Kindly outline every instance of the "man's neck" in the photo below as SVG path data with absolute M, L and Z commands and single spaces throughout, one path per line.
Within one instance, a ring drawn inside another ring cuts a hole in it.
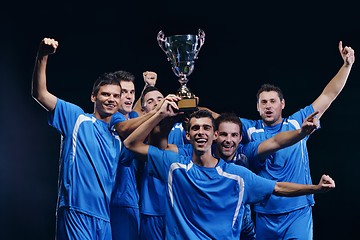
M 211 154 L 211 151 L 208 151 L 203 153 L 197 152 L 194 149 L 192 159 L 194 163 L 200 166 L 205 167 L 212 168 L 216 166 L 217 165 L 219 160 L 216 158 Z
M 119 112 L 124 115 L 127 120 L 129 117 L 129 112 L 127 112 L 121 109 L 119 109 Z
M 277 121 L 273 122 L 268 122 L 263 120 L 264 127 L 265 126 L 271 127 L 281 123 L 283 120 L 283 119 L 281 116 Z

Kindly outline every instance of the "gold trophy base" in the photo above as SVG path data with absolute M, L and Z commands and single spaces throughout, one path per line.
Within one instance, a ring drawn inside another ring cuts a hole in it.
M 195 98 L 183 98 L 177 102 L 178 108 L 179 106 L 179 111 L 182 112 L 194 111 L 198 109 L 197 106 L 197 99 Z

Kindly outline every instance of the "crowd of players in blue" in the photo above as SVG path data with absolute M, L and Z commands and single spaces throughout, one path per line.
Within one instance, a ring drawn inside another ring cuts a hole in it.
M 315 101 L 287 117 L 282 117 L 285 101 L 281 88 L 270 84 L 262 85 L 257 94 L 257 108 L 260 120 L 252 120 L 230 113 L 217 113 L 206 107 L 199 106 L 197 110 L 185 113 L 178 109 L 179 96 L 171 94 L 166 96 L 156 87 L 157 73 L 149 71 L 143 73 L 145 85 L 140 97 L 135 103 L 135 78 L 133 74 L 123 70 L 101 74 L 94 83 L 90 98 L 95 107 L 93 113 L 87 113 L 80 107 L 57 97 L 48 90 L 46 69 L 49 56 L 55 53 L 59 44 L 54 38 L 43 38 L 37 52 L 32 81 L 32 96 L 48 113 L 48 123 L 61 134 L 61 147 L 59 163 L 58 200 L 56 212 L 56 239 L 101 239 L 105 240 L 170 239 L 313 239 L 312 207 L 315 203 L 313 194 L 335 189 L 335 181 L 325 173 L 317 184 L 313 184 L 310 173 L 307 143 L 309 136 L 320 127 L 319 120 L 345 86 L 355 59 L 354 50 L 339 43 L 339 50 L 343 63 L 337 73 L 327 84 Z

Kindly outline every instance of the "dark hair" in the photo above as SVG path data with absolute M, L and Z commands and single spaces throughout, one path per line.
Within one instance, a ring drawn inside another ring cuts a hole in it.
M 131 73 L 126 71 L 120 70 L 113 72 L 114 76 L 115 75 L 119 82 L 120 81 L 129 81 L 134 82 L 135 80 L 135 76 Z
M 154 86 L 147 86 L 143 91 L 141 96 L 140 101 L 142 108 L 144 105 L 144 96 L 148 93 L 154 91 L 159 91 L 161 94 L 161 91 L 157 88 Z
M 207 110 L 199 110 L 190 114 L 189 119 L 189 120 L 186 124 L 186 131 L 189 132 L 190 128 L 190 122 L 192 118 L 198 118 L 196 119 L 203 118 L 210 118 L 212 122 L 212 125 L 215 131 L 215 121 L 213 116 L 211 112 Z
M 223 113 L 215 119 L 215 125 L 216 129 L 218 129 L 220 124 L 224 122 L 230 122 L 238 125 L 240 129 L 240 135 L 242 132 L 242 123 L 239 117 L 234 113 L 230 112 L 225 112 L 227 113 Z
M 263 92 L 268 92 L 273 91 L 277 92 L 278 95 L 280 99 L 280 101 L 282 101 L 284 97 L 281 89 L 278 87 L 274 85 L 270 84 L 263 84 L 258 91 L 256 97 L 257 97 L 257 101 L 259 101 L 259 95 Z
M 120 83 L 115 74 L 111 73 L 103 73 L 103 74 L 99 76 L 95 82 L 94 82 L 92 91 L 92 95 L 96 96 L 101 86 L 108 85 L 117 85 L 121 87 Z

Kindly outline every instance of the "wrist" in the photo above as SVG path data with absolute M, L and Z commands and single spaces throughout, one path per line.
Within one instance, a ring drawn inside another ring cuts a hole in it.
M 154 84 L 150 84 L 146 82 L 145 85 L 145 87 L 143 88 L 150 87 L 154 87 L 155 85 Z

